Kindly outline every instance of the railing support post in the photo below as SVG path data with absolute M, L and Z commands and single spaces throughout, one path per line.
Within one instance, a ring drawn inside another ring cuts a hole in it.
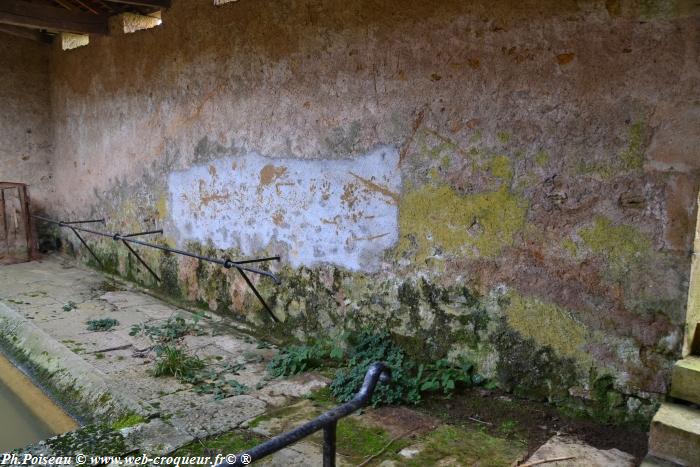
M 324 427 L 324 435 L 323 458 L 323 467 L 336 467 L 336 441 L 337 421 L 333 421 L 333 422 Z

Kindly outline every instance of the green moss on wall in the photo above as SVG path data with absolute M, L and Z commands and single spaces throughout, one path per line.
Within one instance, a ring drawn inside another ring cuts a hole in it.
M 503 388 L 516 394 L 553 402 L 565 402 L 569 397 L 568 388 L 576 385 L 579 380 L 579 373 L 573 359 L 559 356 L 550 346 L 539 346 L 533 338 L 529 338 L 510 328 L 504 320 L 492 337 L 492 341 L 498 352 L 497 375 L 498 382 Z
M 637 3 L 638 14 L 642 19 L 669 18 L 692 13 L 695 9 L 697 4 L 691 0 L 638 0 Z
M 160 275 L 161 279 L 160 288 L 162 292 L 174 299 L 182 298 L 182 292 L 179 284 L 178 275 L 178 262 L 176 256 L 165 252 L 161 257 L 160 262 Z

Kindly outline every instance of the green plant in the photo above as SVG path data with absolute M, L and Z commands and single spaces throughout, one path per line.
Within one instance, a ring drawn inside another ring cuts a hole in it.
M 499 427 L 499 431 L 502 435 L 507 437 L 512 435 L 516 433 L 518 428 L 518 422 L 513 420 L 507 420 L 503 422 Z
M 462 383 L 467 385 L 483 383 L 483 378 L 478 375 L 473 375 L 473 365 L 469 362 L 464 362 L 458 366 L 453 364 L 445 359 L 440 359 L 434 363 L 420 368 L 418 373 L 421 373 L 421 391 L 435 391 L 442 390 L 444 394 L 449 394 L 454 391 L 458 383 Z
M 241 369 L 246 367 L 242 364 L 231 365 L 227 364 L 217 368 L 205 368 L 197 372 L 187 381 L 195 386 L 195 391 L 199 393 L 213 394 L 215 399 L 222 399 L 237 395 L 245 394 L 249 392 L 249 388 L 231 377 L 238 374 Z
M 200 383 L 195 386 L 195 391 L 199 393 L 208 394 L 213 394 L 215 399 L 218 400 L 237 395 L 245 394 L 249 392 L 249 388 L 234 379 L 228 379 L 218 378 L 211 381 Z
M 367 370 L 372 363 L 379 361 L 383 362 L 392 370 L 392 381 L 389 385 L 381 384 L 376 387 L 372 400 L 374 406 L 381 404 L 416 403 L 420 402 L 420 373 L 414 362 L 407 358 L 405 352 L 392 342 L 387 332 L 376 333 L 368 331 L 364 331 L 355 336 L 351 336 L 351 346 L 349 352 L 348 367 L 339 369 L 330 385 L 333 396 L 339 400 L 344 402 L 353 398 L 362 385 Z
M 153 376 L 159 377 L 164 376 L 173 376 L 182 381 L 189 381 L 196 380 L 197 372 L 204 367 L 204 362 L 196 356 L 189 355 L 184 349 L 168 345 L 156 347 L 157 356 L 152 372 Z
M 88 331 L 94 331 L 98 332 L 103 331 L 108 331 L 120 324 L 117 320 L 110 318 L 102 318 L 104 319 L 89 320 L 86 322 Z
M 149 325 L 144 323 L 132 325 L 129 335 L 134 336 L 144 334 L 157 344 L 168 344 L 178 340 L 187 335 L 203 335 L 204 331 L 199 327 L 198 323 L 202 315 L 195 315 L 191 322 L 187 322 L 183 317 L 179 317 L 170 318 L 164 323 L 157 325 Z
M 268 370 L 271 375 L 275 377 L 287 376 L 296 374 L 313 369 L 325 366 L 331 366 L 335 363 L 330 360 L 341 360 L 344 355 L 343 349 L 334 345 L 327 341 L 317 341 L 309 345 L 301 345 L 291 346 L 283 350 L 274 357 L 268 365 Z
M 71 301 L 70 301 L 63 305 L 62 309 L 67 312 L 77 308 L 77 304 L 75 302 Z
M 428 364 L 419 364 L 408 357 L 402 348 L 393 342 L 388 332 L 378 332 L 369 330 L 345 335 L 347 342 L 347 350 L 333 343 L 318 341 L 308 345 L 298 345 L 288 347 L 275 356 L 268 366 L 268 371 L 275 377 L 291 375 L 322 367 L 338 367 L 330 387 L 331 395 L 341 401 L 348 401 L 354 397 L 362 385 L 366 373 L 370 365 L 379 361 L 383 362 L 392 370 L 392 382 L 388 385 L 381 384 L 376 387 L 372 402 L 375 406 L 379 404 L 419 403 L 424 392 L 440 391 L 449 395 L 460 385 L 480 384 L 484 382 L 482 377 L 474 373 L 472 364 L 468 362 L 452 363 L 445 359 Z M 343 366 L 338 363 L 347 357 Z

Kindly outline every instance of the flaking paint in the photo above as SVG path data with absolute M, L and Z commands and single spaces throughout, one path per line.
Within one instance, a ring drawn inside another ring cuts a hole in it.
M 252 152 L 243 156 L 223 158 L 185 170 L 171 173 L 168 178 L 170 217 L 181 245 L 185 241 L 208 242 L 221 249 L 237 248 L 245 255 L 253 255 L 274 244 L 280 252 L 285 252 L 293 267 L 308 266 L 324 262 L 355 270 L 376 271 L 384 251 L 392 247 L 398 238 L 398 200 L 401 184 L 400 171 L 396 170 L 398 150 L 391 146 L 382 146 L 359 157 L 337 160 L 303 160 L 287 158 L 268 158 Z

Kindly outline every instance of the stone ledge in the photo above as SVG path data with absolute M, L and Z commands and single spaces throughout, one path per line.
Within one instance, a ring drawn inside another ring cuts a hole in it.
M 693 403 L 700 404 L 700 357 L 690 356 L 676 362 L 672 372 L 672 379 L 670 395 L 674 398 Z
M 111 390 L 107 382 L 96 372 L 94 367 L 90 365 L 63 345 L 1 301 L 0 303 L 0 346 L 12 359 L 29 368 L 40 383 L 46 385 L 56 398 L 74 415 L 85 420 L 92 420 L 97 417 L 101 420 L 117 418 L 128 413 L 148 415 L 150 411 L 124 395 Z
M 649 455 L 688 466 L 700 467 L 700 410 L 678 404 L 663 403 L 653 420 L 651 426 L 649 444 Z

